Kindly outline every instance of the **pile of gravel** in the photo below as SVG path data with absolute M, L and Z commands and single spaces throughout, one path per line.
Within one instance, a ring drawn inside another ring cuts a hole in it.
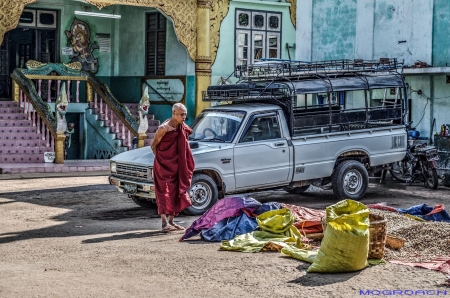
M 403 247 L 397 250 L 391 249 L 385 246 L 384 260 L 398 260 L 406 262 L 429 262 L 440 256 L 450 256 L 450 223 L 442 222 L 427 221 L 423 222 L 412 219 L 403 214 L 375 209 L 370 209 L 370 213 L 382 216 L 387 219 L 387 233 L 404 238 L 406 241 Z

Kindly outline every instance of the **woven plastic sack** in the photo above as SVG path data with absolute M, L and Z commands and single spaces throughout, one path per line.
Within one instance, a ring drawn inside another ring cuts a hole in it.
M 367 260 L 369 247 L 369 210 L 364 204 L 351 200 L 344 200 L 326 208 L 326 215 L 327 227 L 317 256 L 312 265 L 308 268 L 307 272 L 320 272 L 324 273 L 345 272 L 350 272 L 360 270 L 368 266 Z
M 264 213 L 258 216 L 257 216 L 256 220 L 259 226 L 262 230 L 267 231 L 273 233 L 283 233 L 291 229 L 291 227 L 294 222 L 295 218 L 292 212 L 289 209 L 283 208 L 278 210 L 271 210 Z

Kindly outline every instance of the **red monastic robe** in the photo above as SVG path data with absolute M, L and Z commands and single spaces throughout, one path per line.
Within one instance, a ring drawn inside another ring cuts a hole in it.
M 187 138 L 192 133 L 192 129 L 184 123 L 178 126 L 176 130 L 166 132 L 161 141 L 157 147 L 154 163 L 153 173 L 155 186 L 156 200 L 158 208 L 158 214 L 176 215 L 186 208 L 192 205 L 190 198 L 187 191 L 190 187 L 194 168 L 194 161 Z

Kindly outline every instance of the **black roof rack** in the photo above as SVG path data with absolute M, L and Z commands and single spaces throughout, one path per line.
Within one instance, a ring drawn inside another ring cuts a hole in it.
M 290 98 L 291 94 L 290 88 L 284 84 L 273 83 L 269 84 L 240 83 L 242 84 L 222 85 L 209 86 L 207 90 L 202 92 L 202 100 L 210 102 L 217 101 L 241 101 L 245 102 L 261 100 L 268 100 L 284 98 Z
M 311 62 L 268 59 L 261 59 L 261 61 L 253 64 L 236 66 L 235 77 L 242 79 L 278 79 L 282 78 L 291 79 L 310 77 L 321 75 L 330 76 L 351 73 L 359 74 L 376 73 L 380 72 L 400 74 L 403 68 L 403 62 L 398 62 L 396 58 L 382 58 L 378 60 L 370 60 L 356 59 L 352 60 L 346 59 Z

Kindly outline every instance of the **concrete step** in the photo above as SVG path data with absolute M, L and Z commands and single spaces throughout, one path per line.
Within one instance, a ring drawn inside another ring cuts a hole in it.
M 0 163 L 37 163 L 44 162 L 44 155 L 42 154 L 33 154 L 35 155 L 27 154 L 10 154 L 12 155 L 6 154 L 2 154 L 0 157 Z
M 0 101 L 0 108 L 19 108 L 19 102 L 11 101 Z
M 6 108 L 2 107 L 4 108 L 0 108 L 0 114 L 11 113 L 23 113 L 23 108 L 18 107 Z
M 154 126 L 158 127 L 160 125 L 160 121 L 158 120 L 148 120 L 149 127 Z
M 31 126 L 29 127 L 0 127 L 0 136 L 1 134 L 14 133 L 36 133 L 37 129 L 36 127 Z
M 0 148 L 17 147 L 46 147 L 48 142 L 47 140 L 2 140 L 0 143 Z
M 7 120 L 0 120 L 0 127 L 28 127 L 32 126 L 31 121 L 27 120 L 17 120 L 13 121 Z
M 27 120 L 27 114 L 23 113 L 1 113 L 0 116 L 0 120 L 9 120 L 13 121 L 18 120 Z
M 41 134 L 33 133 L 3 133 L 5 134 L 0 134 L 0 140 L 4 141 L 11 140 L 40 140 L 42 139 L 42 135 Z
M 0 147 L 0 155 L 7 155 L 28 154 L 42 154 L 46 152 L 53 151 L 50 147 Z
M 47 163 L 43 162 L 35 163 L 0 163 L 0 174 L 12 174 L 45 173 L 61 173 L 84 172 L 88 172 L 109 171 L 109 160 L 81 160 L 77 161 L 71 160 L 66 160 L 63 164 Z
M 149 126 L 148 131 L 147 129 L 147 133 L 155 133 L 157 130 L 159 126 Z

